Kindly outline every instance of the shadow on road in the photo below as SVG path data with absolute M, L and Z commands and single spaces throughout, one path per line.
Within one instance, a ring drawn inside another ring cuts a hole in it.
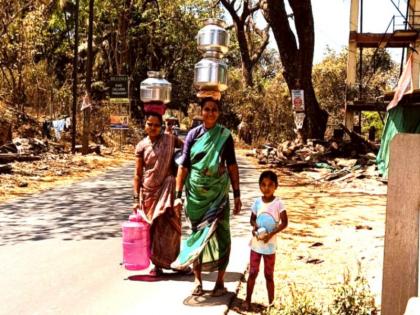
M 67 240 L 104 239 L 120 236 L 120 224 L 130 212 L 131 200 L 131 185 L 133 165 L 109 171 L 105 174 L 96 178 L 83 181 L 67 186 L 47 191 L 0 205 L 1 218 L 0 223 L 0 245 L 12 244 L 24 241 L 34 241 L 55 238 Z
M 148 282 L 155 282 L 171 280 L 171 281 L 194 282 L 194 278 L 193 275 L 188 275 L 172 272 L 166 273 L 160 276 L 151 276 L 147 274 L 139 274 L 130 276 L 125 279 L 128 280 L 133 281 Z M 243 274 L 236 272 L 232 272 L 226 271 L 224 281 L 227 282 L 234 282 L 238 281 L 238 279 L 242 278 Z M 202 281 L 210 281 L 215 282 L 216 278 L 216 273 L 210 273 L 202 272 Z
M 47 191 L 0 205 L 0 245 L 15 244 L 24 241 L 36 241 L 49 239 L 76 240 L 102 240 L 121 236 L 121 224 L 131 212 L 132 176 L 135 164 L 131 163 L 126 166 L 108 171 L 103 175 L 66 186 Z M 248 236 L 250 232 L 249 218 L 251 202 L 259 194 L 258 187 L 258 180 L 255 169 L 238 158 L 240 167 L 241 187 L 241 192 L 243 207 L 241 215 L 231 217 L 231 233 L 232 237 Z M 183 237 L 189 232 L 188 225 L 183 215 Z

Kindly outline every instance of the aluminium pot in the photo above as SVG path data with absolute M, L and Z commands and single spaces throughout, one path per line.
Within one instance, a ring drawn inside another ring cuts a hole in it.
M 229 35 L 225 28 L 225 24 L 222 20 L 218 19 L 207 19 L 205 22 L 205 26 L 201 29 L 199 31 L 197 35 L 197 42 L 198 50 L 202 52 L 211 51 L 216 51 L 220 52 L 224 54 L 228 52 L 229 39 Z
M 151 102 L 161 102 L 165 104 L 169 103 L 171 99 L 171 93 L 172 85 L 165 79 L 162 76 L 159 71 L 147 71 L 148 78 L 141 82 L 140 87 L 140 97 L 141 101 L 146 103 Z
M 227 66 L 225 62 L 221 59 L 221 53 L 215 52 L 206 52 L 203 59 L 202 59 L 195 65 L 194 70 L 194 86 L 199 90 L 210 90 L 223 91 L 227 89 Z

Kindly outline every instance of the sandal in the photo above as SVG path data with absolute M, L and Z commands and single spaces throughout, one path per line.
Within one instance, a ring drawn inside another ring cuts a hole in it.
M 188 266 L 188 267 L 185 268 L 181 270 L 176 270 L 177 273 L 181 275 L 192 275 L 193 273 L 193 272 L 192 268 Z
M 200 284 L 196 285 L 196 286 L 192 292 L 192 294 L 190 295 L 195 296 L 201 296 L 205 293 L 204 292 L 202 288 L 202 286 L 203 285 Z
M 163 273 L 163 271 L 159 268 L 154 267 L 154 268 L 150 270 L 149 275 L 149 276 L 156 277 L 161 276 Z
M 223 286 L 224 287 L 215 287 L 212 292 L 211 295 L 213 297 L 219 297 L 224 295 L 228 292 L 227 288 Z

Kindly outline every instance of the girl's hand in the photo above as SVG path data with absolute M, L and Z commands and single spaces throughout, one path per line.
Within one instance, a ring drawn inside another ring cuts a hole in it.
M 272 233 L 267 233 L 261 240 L 265 243 L 266 243 L 275 235 Z
M 256 237 L 257 236 L 256 231 L 257 233 L 258 227 L 257 226 L 253 226 L 252 233 L 252 235 Z

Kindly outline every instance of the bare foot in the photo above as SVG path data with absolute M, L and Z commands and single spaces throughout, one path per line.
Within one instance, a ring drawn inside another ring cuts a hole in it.
M 224 283 L 216 283 L 214 289 L 212 291 L 211 296 L 214 297 L 218 297 L 226 294 L 229 291 L 224 287 Z
M 242 304 L 242 309 L 245 311 L 249 311 L 250 309 L 250 302 L 245 300 Z

